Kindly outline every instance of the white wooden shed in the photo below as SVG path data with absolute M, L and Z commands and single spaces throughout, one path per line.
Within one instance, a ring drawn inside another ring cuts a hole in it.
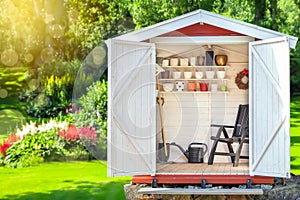
M 252 178 L 253 182 L 269 183 L 270 179 L 264 177 L 290 177 L 290 150 L 289 117 L 290 93 L 289 50 L 295 47 L 298 38 L 202 10 L 198 10 L 175 18 L 107 40 L 108 52 L 108 170 L 108 176 L 133 175 L 133 183 L 148 183 L 155 176 L 159 183 L 189 183 L 198 182 L 204 178 L 210 182 L 227 183 L 231 181 L 235 183 Z M 159 91 L 165 101 L 163 106 L 164 128 L 167 142 L 175 142 L 186 148 L 193 142 L 201 142 L 208 145 L 209 152 L 212 143 L 210 137 L 216 134 L 217 129 L 211 127 L 210 124 L 234 124 L 239 104 L 249 104 L 249 145 L 245 146 L 243 153 L 250 155 L 248 160 L 243 161 L 238 167 L 232 167 L 228 157 L 216 157 L 214 165 L 207 165 L 208 152 L 204 158 L 204 163 L 188 163 L 183 154 L 175 148 L 171 147 L 169 162 L 164 164 L 157 161 L 157 145 L 162 142 L 160 130 L 160 117 L 158 113 L 156 83 L 156 62 L 158 57 L 169 58 L 183 58 L 182 65 L 186 65 L 184 58 L 203 56 L 208 48 L 214 51 L 214 55 L 223 54 L 227 55 L 228 59 L 226 66 L 206 66 L 202 63 L 195 66 L 180 66 L 173 66 L 165 63 L 164 69 L 170 71 L 190 71 L 194 74 L 187 80 L 183 76 L 174 78 L 171 72 L 168 77 L 159 76 L 160 83 L 181 81 L 185 83 L 184 91 Z M 235 82 L 235 76 L 244 69 L 249 69 L 249 89 L 244 90 L 238 88 Z M 226 71 L 226 76 L 220 79 L 215 76 L 211 79 L 203 78 L 195 78 L 195 71 L 218 71 L 220 67 Z M 210 91 L 200 91 L 198 82 L 205 82 L 210 84 Z M 197 83 L 196 91 L 190 91 L 186 84 L 191 81 Z M 227 85 L 226 91 L 220 91 L 221 85 Z M 212 84 L 217 85 L 217 89 L 212 90 Z

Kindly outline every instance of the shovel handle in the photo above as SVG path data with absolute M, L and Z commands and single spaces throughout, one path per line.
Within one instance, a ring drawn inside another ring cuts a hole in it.
M 164 149 L 165 155 L 167 158 L 168 154 L 167 149 L 166 138 L 164 130 L 163 115 L 163 108 L 162 110 L 163 103 L 163 99 L 162 101 L 163 97 L 161 96 L 160 89 L 160 85 L 158 76 L 156 76 L 157 85 L 158 93 L 158 98 L 159 110 L 161 125 L 162 141 L 163 139 Z

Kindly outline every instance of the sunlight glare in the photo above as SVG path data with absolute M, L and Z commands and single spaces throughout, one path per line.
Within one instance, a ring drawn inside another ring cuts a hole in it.
M 15 65 L 18 61 L 18 55 L 15 50 L 11 49 L 6 49 L 8 50 L 4 50 L 1 55 L 1 62 L 5 65 L 10 67 Z

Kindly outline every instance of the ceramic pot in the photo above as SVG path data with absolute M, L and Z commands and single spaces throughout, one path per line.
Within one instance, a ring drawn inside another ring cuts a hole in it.
M 206 56 L 198 56 L 197 58 L 199 66 L 203 66 L 204 65 L 205 57 Z
M 164 91 L 169 92 L 171 92 L 173 90 L 174 86 L 174 84 L 172 83 L 164 83 L 163 86 Z
M 196 87 L 197 87 L 195 82 L 189 82 L 188 85 L 188 90 L 191 91 L 196 91 Z
M 225 77 L 225 71 L 217 71 L 217 78 L 220 79 L 224 79 Z
M 192 66 L 196 66 L 196 57 L 190 57 L 190 65 Z
M 169 78 L 169 76 L 170 72 L 167 70 L 163 72 L 161 72 L 161 78 L 165 79 L 168 78 Z
M 184 72 L 184 78 L 186 79 L 190 79 L 192 76 L 192 72 Z
M 173 66 L 178 66 L 179 62 L 178 58 L 171 58 L 170 61 L 170 65 Z
M 214 77 L 215 72 L 213 71 L 206 71 L 206 78 L 209 79 L 213 79 Z
M 215 57 L 215 61 L 216 65 L 221 66 L 225 66 L 227 63 L 227 55 L 216 55 Z
M 217 91 L 218 87 L 218 84 L 211 84 L 211 91 Z
M 168 59 L 164 59 L 162 62 L 162 66 L 169 66 L 169 60 Z
M 181 72 L 176 71 L 174 72 L 173 73 L 173 79 L 180 79 L 181 77 Z
M 189 62 L 188 58 L 181 58 L 180 61 L 180 66 L 188 66 Z
M 200 89 L 200 91 L 208 91 L 208 84 L 206 83 L 199 83 Z
M 198 71 L 200 72 L 195 72 L 195 75 L 196 79 L 202 79 L 204 74 L 203 73 L 202 71 Z

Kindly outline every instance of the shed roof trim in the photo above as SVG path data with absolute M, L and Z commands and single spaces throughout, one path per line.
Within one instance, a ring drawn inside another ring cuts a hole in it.
M 174 31 L 196 23 L 205 23 L 222 28 L 260 39 L 267 39 L 276 37 L 287 36 L 289 39 L 290 48 L 295 48 L 298 38 L 293 36 L 288 35 L 275 31 L 245 22 L 230 18 L 203 10 L 200 9 L 168 20 L 134 31 L 119 36 L 114 39 L 134 41 L 142 41 L 150 39 L 172 31 Z

